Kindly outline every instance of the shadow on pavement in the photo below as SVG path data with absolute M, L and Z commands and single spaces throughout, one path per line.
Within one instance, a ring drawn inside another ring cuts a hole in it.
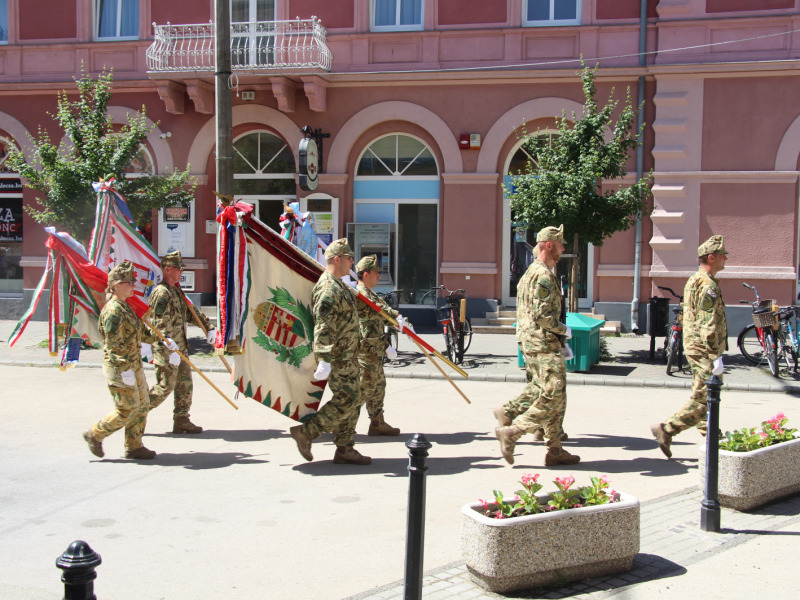
M 111 459 L 102 459 L 95 462 L 125 463 L 140 466 L 154 466 L 158 467 L 173 466 L 182 467 L 192 470 L 200 470 L 226 468 L 233 465 L 254 464 L 262 464 L 270 461 L 255 458 L 249 454 L 230 452 L 225 453 L 191 452 L 178 454 L 160 453 L 152 460 Z
M 545 468 L 558 471 L 603 473 L 607 474 L 620 473 L 637 473 L 646 477 L 667 477 L 685 473 L 696 468 L 697 459 L 668 460 L 664 458 L 652 458 L 642 457 L 629 460 L 602 460 L 598 461 L 584 460 L 574 465 L 566 465 L 555 467 L 543 467 L 544 452 L 543 448 L 540 454 L 534 457 L 519 454 L 515 454 L 515 462 L 514 469 L 541 469 Z
M 296 465 L 293 469 L 308 475 L 317 476 L 366 475 L 382 475 L 388 477 L 408 477 L 408 458 L 393 458 L 389 459 L 373 457 L 372 463 L 368 465 L 358 465 L 336 464 L 332 462 L 333 452 L 331 448 L 326 456 L 315 454 L 315 461 Z M 506 463 L 488 464 L 481 464 L 488 460 L 495 460 L 497 457 L 448 457 L 442 458 L 428 457 L 426 476 L 450 475 L 476 469 L 501 469 Z M 369 455 L 368 450 L 363 446 L 356 447 L 363 454 Z
M 290 438 L 288 431 L 274 430 L 270 429 L 256 430 L 221 430 L 205 429 L 202 433 L 193 435 L 183 434 L 174 434 L 170 432 L 158 433 L 147 432 L 144 436 L 149 437 L 174 438 L 178 437 L 182 438 L 213 439 L 219 439 L 230 442 L 251 442 L 264 441 L 282 438 Z

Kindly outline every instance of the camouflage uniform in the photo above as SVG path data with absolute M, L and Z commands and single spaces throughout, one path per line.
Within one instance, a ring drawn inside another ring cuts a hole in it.
M 192 400 L 193 385 L 190 366 L 183 360 L 177 367 L 169 363 L 170 350 L 162 343 L 153 345 L 153 354 L 156 379 L 156 383 L 150 390 L 150 411 L 159 406 L 174 390 L 174 409 L 173 418 L 178 419 L 184 417 L 188 419 Z M 186 334 L 186 327 L 189 320 L 188 308 L 181 292 L 177 286 L 169 286 L 163 281 L 155 287 L 150 297 L 150 304 L 152 311 L 151 323 L 162 335 L 175 341 L 179 350 L 184 356 L 188 356 L 189 350 Z M 204 314 L 197 312 L 198 316 L 207 330 L 214 328 Z
M 559 441 L 563 431 L 562 426 L 566 405 L 566 366 L 559 337 L 567 332 L 566 326 L 560 322 L 562 299 L 560 286 L 556 277 L 544 262 L 536 258 L 518 283 L 517 310 L 517 338 L 526 363 L 528 382 L 522 393 L 504 406 L 505 412 L 513 420 L 513 425 L 526 432 L 533 432 L 543 427 L 549 447 L 554 439 Z
M 384 331 L 385 319 L 363 302 L 358 302 L 358 313 L 361 337 L 361 346 L 358 359 L 360 368 L 360 384 L 362 404 L 366 403 L 367 413 L 371 419 L 379 417 L 383 412 L 383 407 L 386 385 L 383 363 L 383 358 L 388 345 Z M 394 319 L 398 318 L 399 312 L 389 306 L 374 292 L 360 281 L 357 286 L 358 291 L 380 307 L 383 311 Z
M 313 349 L 316 360 L 330 363 L 331 367 L 328 386 L 333 394 L 332 398 L 328 401 L 302 425 L 303 434 L 313 439 L 325 432 L 335 432 L 334 442 L 337 447 L 354 446 L 355 427 L 361 406 L 358 362 L 360 341 L 355 293 L 340 279 L 325 270 L 312 290 L 312 310 L 315 320 Z
M 99 331 L 103 341 L 103 370 L 115 406 L 114 410 L 92 426 L 91 435 L 99 442 L 121 428 L 125 427 L 125 451 L 130 452 L 142 447 L 142 441 L 149 405 L 147 383 L 142 366 L 141 353 L 141 343 L 154 341 L 152 337 L 147 331 L 143 323 L 127 303 L 113 297 L 104 305 L 99 318 Z M 123 382 L 120 374 L 131 369 L 136 377 L 136 386 L 127 386 Z
M 692 369 L 692 386 L 690 399 L 682 409 L 664 422 L 664 429 L 671 437 L 695 425 L 705 437 L 707 426 L 707 391 L 706 380 L 712 376 L 712 361 L 727 351 L 727 327 L 724 302 L 718 279 L 713 276 L 701 269 L 687 281 L 684 292 L 683 335 L 684 353 Z

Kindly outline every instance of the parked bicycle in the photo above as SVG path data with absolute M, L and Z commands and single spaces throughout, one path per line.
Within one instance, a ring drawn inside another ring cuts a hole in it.
M 798 327 L 798 308 L 794 307 L 779 308 L 774 300 L 762 300 L 755 287 L 743 282 L 743 286 L 753 291 L 756 296 L 755 302 L 740 300 L 740 303 L 750 304 L 753 308 L 753 322 L 742 329 L 737 338 L 737 345 L 745 358 L 752 363 L 759 365 L 766 361 L 773 376 L 778 377 L 782 365 L 785 364 L 787 368 L 797 370 L 799 348 L 797 335 Z
M 678 306 L 672 310 L 676 318 L 667 325 L 667 330 L 662 351 L 663 360 L 666 364 L 666 371 L 669 376 L 675 371 L 682 371 L 684 366 L 683 341 L 683 296 L 675 293 L 671 288 L 667 287 L 657 286 L 660 290 L 668 292 L 679 301 Z
M 444 290 L 447 294 L 444 306 L 437 308 L 437 318 L 442 328 L 446 345 L 445 354 L 450 361 L 456 364 L 461 364 L 465 353 L 471 344 L 472 334 L 472 328 L 470 320 L 465 316 L 466 300 L 466 294 L 464 289 L 450 290 L 443 285 L 431 290 Z
M 382 293 L 377 293 L 378 296 L 385 301 L 387 305 L 396 310 L 399 306 L 400 294 L 404 291 L 402 290 L 396 289 L 391 291 Z M 399 335 L 397 329 L 389 325 L 386 321 L 384 327 L 384 332 L 387 344 L 391 346 L 396 350 L 398 349 Z M 388 362 L 388 357 L 384 356 L 384 362 Z

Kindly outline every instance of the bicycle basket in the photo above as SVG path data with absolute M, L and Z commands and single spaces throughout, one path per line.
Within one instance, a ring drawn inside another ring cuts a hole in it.
M 778 315 L 772 311 L 771 303 L 769 307 L 762 307 L 755 310 L 754 311 L 752 316 L 754 325 L 760 328 L 769 328 L 777 325 Z

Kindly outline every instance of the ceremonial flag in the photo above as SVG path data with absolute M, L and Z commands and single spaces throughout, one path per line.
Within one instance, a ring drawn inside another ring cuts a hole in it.
M 303 422 L 317 411 L 327 381 L 312 381 L 317 364 L 312 351 L 314 324 L 311 308 L 311 293 L 321 269 L 295 247 L 252 215 L 252 207 L 242 202 L 232 206 L 220 207 L 217 219 L 221 226 L 218 281 L 220 303 L 217 348 L 235 346 L 239 353 L 233 355 L 233 381 L 240 392 L 294 420 Z

